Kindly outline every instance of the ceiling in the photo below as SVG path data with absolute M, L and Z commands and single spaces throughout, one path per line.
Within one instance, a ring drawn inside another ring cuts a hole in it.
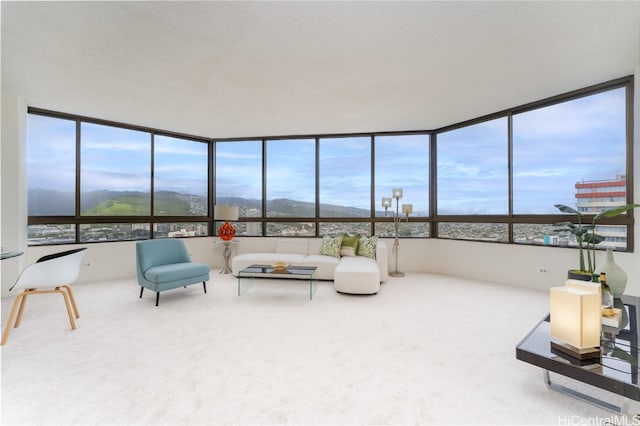
M 240 137 L 433 129 L 634 73 L 640 65 L 640 1 L 615 2 L 65 2 L 2 2 L 1 79 L 3 91 L 21 95 L 31 106 L 207 137 Z

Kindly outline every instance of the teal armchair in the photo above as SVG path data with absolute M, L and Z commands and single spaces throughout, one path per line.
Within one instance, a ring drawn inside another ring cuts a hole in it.
M 192 262 L 183 241 L 169 238 L 170 239 L 157 239 L 141 241 L 136 243 L 136 253 L 137 275 L 138 282 L 141 287 L 140 294 L 141 299 L 145 288 L 156 292 L 156 307 L 159 303 L 160 292 L 197 283 L 202 282 L 206 295 L 206 283 L 209 279 L 210 267 L 205 264 Z

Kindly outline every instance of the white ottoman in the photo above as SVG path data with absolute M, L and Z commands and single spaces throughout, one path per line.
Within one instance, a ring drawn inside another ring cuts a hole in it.
M 361 256 L 353 257 L 342 257 L 335 270 L 334 275 L 334 284 L 335 290 L 342 293 L 357 294 L 376 294 L 380 288 L 380 273 L 377 262 L 373 259 Z

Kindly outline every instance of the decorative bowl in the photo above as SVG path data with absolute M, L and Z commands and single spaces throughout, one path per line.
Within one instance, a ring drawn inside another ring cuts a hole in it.
M 272 264 L 273 269 L 277 271 L 283 271 L 287 269 L 289 265 L 288 263 L 281 261 L 277 261 Z

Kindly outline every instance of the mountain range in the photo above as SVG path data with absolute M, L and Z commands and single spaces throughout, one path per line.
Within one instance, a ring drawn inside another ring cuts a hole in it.
M 81 199 L 81 211 L 84 216 L 132 216 L 149 215 L 150 201 L 149 193 L 134 191 L 120 191 L 99 190 L 83 193 Z M 207 216 L 207 197 L 170 191 L 158 191 L 155 195 L 154 202 L 155 214 L 162 216 Z M 75 197 L 73 193 L 54 190 L 34 189 L 29 191 L 28 202 L 28 215 L 33 216 L 74 216 Z M 270 200 L 267 204 L 267 209 L 272 216 L 300 217 L 315 217 L 315 204 L 311 202 L 283 199 Z M 323 217 L 369 217 L 369 210 L 351 207 L 326 204 L 321 204 L 320 207 Z M 239 206 L 241 210 L 261 209 L 261 201 L 256 199 L 248 199 L 237 197 L 223 197 L 216 200 L 220 204 Z

